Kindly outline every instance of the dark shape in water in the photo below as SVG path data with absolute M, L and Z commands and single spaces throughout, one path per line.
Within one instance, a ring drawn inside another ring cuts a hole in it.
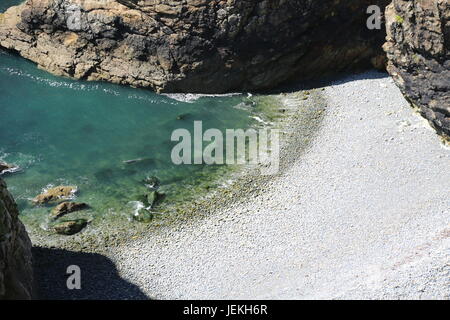
M 14 173 L 20 170 L 20 168 L 18 166 L 12 165 L 2 162 L 0 162 L 0 175 L 6 174 L 9 173 Z
M 153 176 L 152 176 L 145 178 L 143 182 L 144 182 L 145 186 L 149 189 L 154 191 L 159 189 L 160 185 L 160 181 L 157 177 Z
M 185 120 L 191 115 L 188 113 L 184 113 L 186 114 L 181 114 L 176 117 L 177 120 Z
M 152 191 L 147 197 L 147 201 L 149 206 L 149 208 L 153 208 L 160 202 L 165 198 L 165 194 L 160 193 L 156 191 Z
M 110 168 L 105 168 L 107 169 L 102 169 L 96 172 L 95 172 L 94 176 L 97 177 L 95 178 L 101 181 L 107 181 L 111 180 L 114 176 L 115 172 L 114 170 Z
M 53 209 L 51 214 L 51 218 L 55 220 L 69 213 L 79 211 L 90 207 L 85 203 L 67 202 L 63 202 Z
M 86 227 L 88 223 L 86 219 L 78 219 L 76 220 L 70 220 L 59 223 L 53 226 L 53 230 L 54 229 L 56 233 L 63 235 L 73 235 L 79 232 Z
M 95 132 L 95 128 L 94 126 L 90 124 L 85 124 L 87 125 L 84 125 L 81 129 L 82 132 L 88 135 L 90 135 L 94 133 Z
M 137 158 L 139 159 L 126 160 L 122 162 L 125 164 L 132 164 L 136 163 L 149 162 L 154 160 L 150 158 Z

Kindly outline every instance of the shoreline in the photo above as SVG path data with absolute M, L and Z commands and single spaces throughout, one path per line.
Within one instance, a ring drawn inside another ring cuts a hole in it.
M 55 248 L 73 251 L 107 254 L 110 249 L 127 243 L 131 239 L 135 239 L 149 233 L 158 234 L 167 230 L 175 229 L 188 223 L 194 224 L 217 211 L 222 206 L 236 204 L 242 201 L 243 192 L 253 192 L 251 185 L 257 181 L 259 186 L 263 186 L 267 178 L 258 174 L 260 166 L 236 166 L 226 170 L 225 176 L 219 175 L 215 178 L 219 184 L 210 191 L 202 193 L 198 198 L 187 201 L 183 204 L 168 204 L 161 216 L 149 223 L 143 223 L 127 220 L 120 214 L 112 216 L 97 217 L 94 222 L 93 228 L 84 230 L 70 237 L 56 234 L 43 230 L 37 225 L 27 225 L 34 246 L 41 248 Z M 280 172 L 282 172 L 294 158 L 287 160 L 289 153 L 282 150 L 288 146 L 296 139 L 314 136 L 323 115 L 324 105 L 320 90 L 305 90 L 293 89 L 288 93 L 257 95 L 258 104 L 257 113 L 262 113 L 271 123 L 268 128 L 279 128 L 281 132 L 281 154 Z M 301 143 L 302 148 L 307 148 L 311 139 Z M 300 114 L 299 107 L 304 108 L 304 113 Z M 278 109 L 283 109 L 282 116 Z M 307 91 L 307 96 L 303 93 Z M 83 212 L 79 212 L 81 217 Z
M 441 144 L 438 137 L 413 110 L 388 76 L 375 71 L 341 78 L 329 84 L 324 93 L 327 102 L 326 115 L 311 145 L 306 150 L 292 144 L 289 154 L 292 160 L 279 175 L 255 188 L 256 192 L 247 192 L 244 201 L 232 202 L 199 220 L 138 239 L 134 239 L 118 250 L 111 250 L 108 254 L 117 267 L 122 278 L 138 286 L 149 298 L 164 299 L 321 299 L 370 298 L 389 299 L 395 297 L 415 299 L 444 298 L 450 294 L 446 281 L 449 241 L 448 223 L 450 216 L 448 209 L 449 165 L 450 153 Z M 433 281 L 434 286 L 411 285 Z M 420 189 L 420 195 L 412 192 Z
M 323 110 L 312 130 L 305 129 L 301 120 L 290 128 L 293 134 L 283 148 L 280 174 L 274 177 L 245 176 L 237 189 L 225 189 L 196 205 L 197 214 L 183 216 L 177 223 L 137 233 L 101 249 L 93 250 L 88 246 L 80 252 L 64 251 L 57 255 L 56 266 L 48 267 L 54 251 L 39 254 L 37 270 L 46 270 L 40 283 L 50 283 L 59 267 L 79 261 L 72 256 L 90 261 L 82 266 L 89 276 L 100 273 L 104 278 L 96 278 L 96 285 L 76 293 L 67 291 L 65 287 L 44 289 L 43 298 L 92 298 L 109 299 L 119 298 L 137 299 L 341 299 L 351 298 L 388 299 L 396 297 L 408 299 L 449 298 L 450 292 L 445 283 L 445 263 L 448 259 L 450 216 L 448 201 L 450 153 L 424 120 L 416 114 L 387 75 L 377 72 L 367 72 L 340 78 L 315 91 Z M 100 271 L 92 263 L 99 256 L 108 261 L 108 273 Z M 111 289 L 107 284 L 118 279 L 119 283 Z M 431 281 L 433 286 L 424 286 Z
M 105 235 L 108 231 L 114 230 L 114 223 L 103 228 L 100 233 L 81 233 L 71 237 L 30 233 L 35 254 L 38 258 L 35 266 L 37 277 L 45 279 L 38 281 L 42 286 L 47 286 L 47 282 L 51 282 L 52 274 L 58 273 L 57 268 L 61 269 L 65 265 L 78 262 L 72 260 L 74 256 L 85 262 L 91 261 L 86 268 L 93 268 L 89 265 L 100 256 L 107 260 L 108 263 L 100 262 L 109 266 L 114 266 L 114 252 L 120 248 L 126 247 L 129 242 L 147 237 L 161 237 L 168 233 L 183 229 L 187 226 L 195 226 L 205 219 L 215 215 L 225 206 L 237 206 L 245 202 L 247 193 L 255 194 L 264 187 L 271 177 L 258 175 L 260 167 L 252 167 L 248 173 L 243 168 L 227 173 L 232 182 L 217 188 L 194 203 L 184 206 L 185 214 L 176 214 L 171 218 L 162 218 L 162 224 L 141 224 L 133 223 L 132 229 Z M 281 157 L 280 172 L 277 177 L 289 167 L 291 162 L 295 160 L 295 155 L 285 151 L 289 146 L 294 145 L 303 150 L 307 149 L 317 132 L 325 112 L 325 103 L 321 95 L 321 89 L 308 90 L 308 99 L 305 99 L 304 90 L 296 89 L 289 90 L 291 93 L 276 94 L 276 99 L 283 99 L 281 107 L 290 115 L 281 118 L 275 126 L 283 131 L 281 140 L 282 144 L 280 152 Z M 43 290 L 42 298 L 58 299 L 62 298 L 69 298 L 75 292 L 69 292 L 63 287 L 54 286 Z M 87 294 L 92 294 L 100 299 L 117 297 L 116 293 L 108 292 L 106 297 L 94 288 Z M 114 280 L 117 276 L 115 267 L 108 277 Z M 147 297 L 136 291 L 135 299 L 146 299 Z M 53 271 L 48 271 L 50 262 L 56 262 Z M 298 111 L 303 107 L 304 113 Z M 95 271 L 102 274 L 102 271 Z

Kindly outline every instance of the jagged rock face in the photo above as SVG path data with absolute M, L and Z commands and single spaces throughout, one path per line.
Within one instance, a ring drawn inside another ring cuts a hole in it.
M 306 79 L 368 65 L 371 59 L 383 53 L 381 48 L 385 35 L 383 30 L 370 31 L 366 26 L 367 6 L 377 4 L 384 8 L 390 0 L 368 0 L 352 1 L 330 0 L 186 0 L 182 1 L 154 0 L 28 0 L 23 5 L 11 8 L 3 15 L 0 27 L 0 45 L 18 51 L 21 55 L 38 63 L 40 67 L 56 74 L 91 80 L 102 80 L 142 87 L 148 87 L 161 92 L 184 92 L 217 93 L 271 88 L 291 78 Z
M 17 207 L 13 199 L 7 190 L 4 181 L 0 178 L 0 299 L 30 299 L 32 296 L 32 282 L 31 243 L 24 226 L 19 220 Z
M 389 58 L 388 70 L 397 84 L 412 104 L 420 108 L 421 112 L 430 122 L 434 128 L 446 138 L 450 138 L 450 2 L 446 0 L 417 0 L 411 1 L 395 0 L 386 10 L 387 42 L 384 47 Z

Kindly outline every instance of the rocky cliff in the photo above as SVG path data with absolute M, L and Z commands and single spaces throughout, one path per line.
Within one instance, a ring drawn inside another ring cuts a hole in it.
M 411 1 L 395 0 L 386 8 L 387 42 L 384 47 L 389 58 L 388 70 L 405 95 L 413 105 L 419 108 L 424 117 L 428 119 L 433 127 L 446 138 L 450 138 L 450 2 L 446 0 L 417 0 Z
M 148 87 L 160 92 L 220 93 L 233 91 L 256 90 L 271 88 L 292 78 L 305 79 L 367 66 L 381 54 L 385 35 L 383 30 L 369 30 L 366 26 L 368 5 L 378 4 L 383 9 L 390 0 L 366 0 L 352 1 L 330 0 L 182 0 L 29 0 L 20 6 L 11 8 L 0 18 L 0 45 L 17 51 L 23 56 L 34 61 L 42 68 L 56 74 L 90 80 L 103 80 L 141 87 Z
M 31 248 L 31 243 L 24 226 L 19 220 L 17 207 L 13 199 L 7 190 L 4 182 L 0 177 L 0 299 L 30 299 L 32 296 L 32 281 Z

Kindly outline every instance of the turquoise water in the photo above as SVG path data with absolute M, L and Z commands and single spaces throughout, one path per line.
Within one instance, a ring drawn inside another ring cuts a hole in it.
M 163 204 L 168 205 L 195 197 L 199 190 L 213 187 L 217 177 L 226 171 L 223 166 L 184 165 L 180 166 L 173 165 L 170 158 L 172 148 L 176 143 L 170 141 L 172 131 L 179 128 L 185 128 L 193 132 L 193 120 L 202 120 L 204 129 L 211 128 L 246 128 L 256 125 L 250 116 L 252 111 L 242 107 L 245 96 L 213 97 L 204 97 L 190 103 L 176 100 L 141 89 L 136 89 L 105 83 L 84 82 L 53 76 L 36 68 L 34 64 L 8 52 L 0 51 L 0 160 L 20 166 L 24 171 L 4 177 L 26 220 L 35 221 L 47 216 L 50 208 L 33 206 L 29 200 L 42 192 L 44 187 L 62 185 L 76 185 L 79 190 L 76 201 L 86 202 L 93 207 L 90 211 L 91 216 L 114 214 L 128 215 L 132 213 L 130 203 L 138 200 L 148 192 L 142 181 L 146 176 L 157 176 L 161 181 L 163 191 L 167 196 Z M 125 165 L 122 161 L 144 157 L 146 161 Z
M 0 5 L 0 12 L 4 12 L 6 9 L 10 7 L 21 3 L 22 2 L 24 1 L 20 0 L 1 0 Z

